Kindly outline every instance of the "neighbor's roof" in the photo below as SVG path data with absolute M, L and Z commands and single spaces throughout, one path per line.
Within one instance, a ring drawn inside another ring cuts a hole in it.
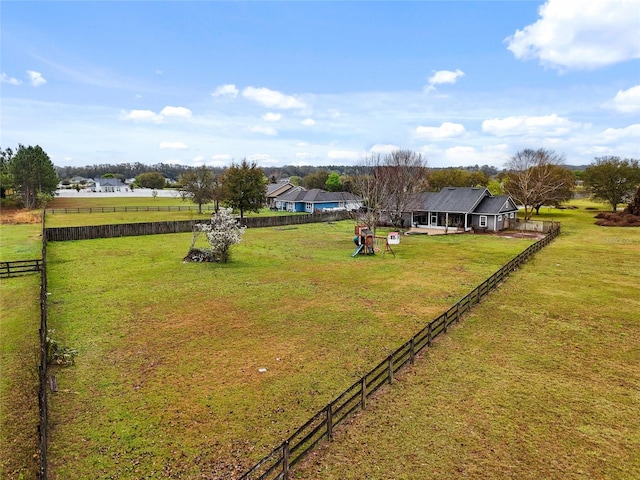
M 303 189 L 295 191 L 293 189 L 277 197 L 278 201 L 314 203 L 323 203 L 347 201 L 360 201 L 360 198 L 353 194 L 348 192 L 330 192 L 320 189 L 303 190 Z
M 93 180 L 95 181 L 95 182 L 100 184 L 100 186 L 107 186 L 122 187 L 126 187 L 126 186 L 120 179 L 114 178 L 101 178 Z
M 280 182 L 278 183 L 272 183 L 267 185 L 267 196 L 276 196 L 285 192 L 289 190 L 295 186 L 289 182 Z

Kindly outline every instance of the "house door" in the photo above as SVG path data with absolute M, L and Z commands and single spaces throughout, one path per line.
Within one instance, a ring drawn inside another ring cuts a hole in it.
M 431 213 L 431 218 L 430 225 L 433 226 L 437 226 L 438 224 L 438 217 L 437 213 Z

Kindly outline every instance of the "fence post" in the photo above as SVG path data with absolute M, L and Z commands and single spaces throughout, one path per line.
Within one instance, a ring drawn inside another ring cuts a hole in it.
M 446 311 L 443 315 L 443 323 L 444 333 L 447 333 L 447 330 L 448 316 Z
M 413 365 L 414 365 L 415 361 L 415 337 L 412 337 L 410 340 L 410 364 Z
M 286 440 L 283 444 L 283 469 L 282 471 L 284 480 L 288 480 L 289 478 L 289 440 Z
M 326 411 L 327 433 L 329 441 L 333 440 L 332 439 L 332 421 L 333 423 L 332 414 L 332 405 L 330 402 L 327 406 Z
M 388 358 L 388 368 L 389 384 L 392 384 L 393 382 L 393 354 L 390 354 Z
M 428 347 L 431 347 L 432 345 L 432 322 L 430 322 L 428 326 L 428 330 L 427 343 Z
M 362 377 L 361 382 L 361 408 L 364 410 L 366 407 L 366 396 L 367 398 L 366 391 L 366 375 Z

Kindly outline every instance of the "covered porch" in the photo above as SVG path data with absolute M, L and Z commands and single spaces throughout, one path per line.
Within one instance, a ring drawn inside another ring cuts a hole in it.
M 413 229 L 427 229 L 435 231 L 444 231 L 446 232 L 451 230 L 464 232 L 471 230 L 471 222 L 468 214 L 459 212 L 418 212 L 412 212 L 411 221 L 411 225 Z

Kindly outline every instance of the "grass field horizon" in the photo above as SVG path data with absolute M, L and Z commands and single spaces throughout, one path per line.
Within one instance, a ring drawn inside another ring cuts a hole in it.
M 77 366 L 57 370 L 61 391 L 52 397 L 51 471 L 54 478 L 234 478 L 412 334 L 531 242 L 512 239 L 486 241 L 490 236 L 403 237 L 397 258 L 383 256 L 350 258 L 353 223 L 256 230 L 235 249 L 231 265 L 185 265 L 180 262 L 190 244 L 190 234 L 49 244 L 57 278 L 49 299 L 57 341 L 80 350 Z M 636 478 L 640 462 L 632 447 L 640 444 L 637 410 L 640 380 L 630 366 L 640 361 L 638 323 L 629 319 L 629 312 L 638 311 L 639 229 L 595 227 L 593 216 L 603 206 L 582 200 L 579 210 L 543 209 L 537 218 L 562 221 L 562 235 L 491 295 L 387 390 L 327 447 L 315 453 L 294 472 L 294 478 L 422 478 L 427 470 L 439 478 L 556 478 L 562 470 L 568 478 Z M 1 454 L 7 478 L 29 478 L 32 445 L 24 428 L 9 423 L 15 409 L 15 378 L 4 379 Z M 3 368 L 25 362 L 28 339 L 15 336 L 30 309 L 38 315 L 37 299 L 18 316 L 2 316 Z M 584 411 L 588 418 L 576 428 L 571 427 Z M 29 409 L 20 414 L 28 424 Z M 3 282 L 2 296 L 11 292 Z M 585 395 L 575 393 L 585 383 Z
M 530 239 L 509 239 L 485 235 L 407 236 L 393 255 L 351 258 L 354 221 L 247 230 L 243 242 L 233 249 L 231 264 L 182 264 L 192 236 L 187 234 L 51 243 L 48 250 L 50 323 L 62 343 L 80 351 L 76 366 L 56 371 L 61 392 L 51 398 L 52 433 L 49 454 L 54 478 L 65 478 L 73 472 L 93 472 L 97 476 L 158 478 L 169 470 L 176 477 L 234 478 L 428 322 L 534 241 Z

